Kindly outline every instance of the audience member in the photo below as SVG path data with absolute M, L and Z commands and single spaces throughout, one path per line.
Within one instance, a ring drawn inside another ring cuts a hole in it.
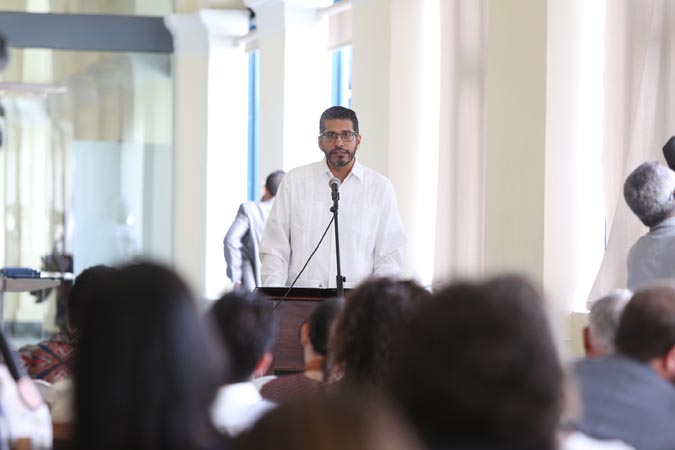
M 322 113 L 319 122 L 318 146 L 325 156 L 323 160 L 293 169 L 284 178 L 266 224 L 260 246 L 262 286 L 289 286 L 294 283 L 299 287 L 336 287 L 336 278 L 333 265 L 335 250 L 330 238 L 323 240 L 324 228 L 330 226 L 333 201 L 329 184 L 339 180 L 339 224 L 346 231 L 340 238 L 340 249 L 342 260 L 348 262 L 341 267 L 345 287 L 350 289 L 371 276 L 401 276 L 407 240 L 400 219 L 394 187 L 387 178 L 361 164 L 356 155 L 361 142 L 358 119 L 354 110 L 334 105 Z
M 300 329 L 300 340 L 303 348 L 305 367 L 302 373 L 277 378 L 265 384 L 261 390 L 261 395 L 268 400 L 278 403 L 287 401 L 305 392 L 314 390 L 324 380 L 325 366 L 325 360 L 327 353 L 328 340 L 332 324 L 343 305 L 343 299 L 330 299 L 322 302 L 315 309 L 308 320 L 303 323 Z
M 614 352 L 614 340 L 620 317 L 625 306 L 632 296 L 632 292 L 626 289 L 618 289 L 603 297 L 593 302 L 589 315 L 588 324 L 583 331 L 583 337 L 585 352 L 588 357 L 604 356 Z
M 642 164 L 629 175 L 624 184 L 624 196 L 628 205 L 644 225 L 650 228 L 648 233 L 640 238 L 631 248 L 627 258 L 628 288 L 634 291 L 647 285 L 656 280 L 665 279 L 675 279 L 675 173 L 657 161 L 649 161 Z
M 84 310 L 96 295 L 101 283 L 115 272 L 115 269 L 107 266 L 99 265 L 85 269 L 78 275 L 73 286 L 70 291 L 66 303 L 68 315 L 66 329 L 37 344 L 25 346 L 19 349 L 19 353 L 30 377 L 43 380 L 52 383 L 71 375 L 74 367 L 74 356 L 77 339 L 78 340 L 83 319 Z
M 0 73 L 2 73 L 8 64 L 10 55 L 8 42 L 6 37 L 0 33 Z M 1 147 L 2 141 L 0 138 L 0 145 Z
M 672 136 L 664 145 L 662 149 L 663 151 L 664 157 L 666 161 L 668 166 L 671 170 L 675 170 L 675 136 Z
M 285 172 L 280 170 L 270 173 L 266 180 L 262 198 L 260 202 L 249 201 L 241 204 L 236 217 L 229 229 L 223 241 L 224 249 L 224 255 L 227 266 L 227 276 L 233 282 L 235 289 L 240 287 L 250 291 L 261 285 L 259 250 L 259 246 L 266 221 L 271 209 L 280 183 Z
M 219 448 L 220 438 L 209 419 L 209 407 L 224 376 L 223 352 L 198 311 L 195 300 L 182 280 L 170 270 L 150 263 L 138 263 L 121 268 L 91 302 L 84 317 L 75 368 L 75 413 L 76 421 L 75 442 L 77 450 L 135 450 L 182 450 Z
M 260 376 L 268 370 L 272 361 L 271 351 L 275 340 L 278 328 L 278 319 L 271 303 L 259 294 L 235 291 L 224 296 L 213 305 L 210 314 L 216 324 L 221 339 L 229 353 L 231 362 L 231 383 L 220 387 L 212 411 L 213 422 L 218 429 L 234 436 L 251 427 L 261 415 L 268 411 L 274 404 L 262 398 L 259 392 L 250 381 L 254 375 Z
M 407 425 L 383 403 L 373 401 L 364 403 L 358 398 L 343 392 L 338 395 L 325 396 L 316 394 L 306 397 L 297 398 L 278 407 L 266 415 L 248 432 L 241 435 L 235 445 L 235 450 L 422 450 L 421 446 Z
M 580 389 L 583 413 L 579 426 L 588 435 L 605 439 L 619 439 L 641 450 L 659 450 L 672 449 L 675 441 L 675 429 L 671 426 L 675 418 L 675 310 L 675 288 L 668 286 L 654 286 L 635 293 L 625 308 L 620 320 L 615 341 L 616 353 L 607 357 L 581 360 L 575 364 L 574 369 Z
M 329 369 L 332 381 L 341 379 L 342 384 L 366 390 L 380 385 L 385 375 L 389 360 L 396 351 L 393 346 L 393 339 L 413 311 L 429 298 L 430 293 L 414 281 L 405 281 L 386 278 L 373 278 L 362 283 L 356 290 L 351 292 L 341 313 L 337 318 L 329 344 Z
M 563 373 L 540 294 L 525 280 L 515 277 L 502 277 L 480 284 L 462 283 L 454 284 L 437 293 L 414 314 L 409 326 L 399 330 L 388 384 L 395 399 L 430 449 L 554 449 L 557 429 L 563 406 Z

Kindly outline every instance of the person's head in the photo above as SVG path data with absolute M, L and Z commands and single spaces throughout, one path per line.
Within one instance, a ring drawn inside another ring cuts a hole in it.
M 7 39 L 0 33 L 0 72 L 1 74 L 9 63 L 9 52 Z
M 282 179 L 285 174 L 285 172 L 281 170 L 277 170 L 269 174 L 266 179 L 265 184 L 265 190 L 267 194 L 267 198 L 265 199 L 270 199 L 275 197 Z
M 333 106 L 322 113 L 320 120 L 320 134 L 318 137 L 318 143 L 319 147 L 325 155 L 328 163 L 335 168 L 340 168 L 348 166 L 353 162 L 361 140 L 358 121 L 356 113 L 350 109 L 339 106 Z
M 672 136 L 665 144 L 663 147 L 663 154 L 668 166 L 671 170 L 675 169 L 675 136 Z
M 121 268 L 106 281 L 105 285 L 87 307 L 82 326 L 75 368 L 76 449 L 192 449 L 216 434 L 210 424 L 209 409 L 223 375 L 225 354 L 198 311 L 195 300 L 184 282 L 170 269 L 150 263 L 136 263 Z
M 627 178 L 624 184 L 624 197 L 628 205 L 645 226 L 652 227 L 672 216 L 675 211 L 675 173 L 657 161 L 647 161 L 636 168 Z
M 624 308 L 632 296 L 632 291 L 625 289 L 618 289 L 603 297 L 593 302 L 589 315 L 588 326 L 584 328 L 583 336 L 586 353 L 588 357 L 609 355 L 614 352 L 614 338 L 616 334 L 621 314 Z
M 384 377 L 390 357 L 396 352 L 392 344 L 395 336 L 414 310 L 430 297 L 430 293 L 414 281 L 385 278 L 374 278 L 365 281 L 348 296 L 343 309 L 336 319 L 329 343 L 329 370 L 333 379 L 343 376 L 343 381 L 355 387 L 367 388 L 378 385 Z
M 234 450 L 347 450 L 421 450 L 421 446 L 407 425 L 382 401 L 365 401 L 343 391 L 340 395 L 315 395 L 299 398 L 281 404 L 259 420 L 252 429 L 239 436 Z
M 302 326 L 301 338 L 303 345 L 307 344 L 311 345 L 313 352 L 323 357 L 327 356 L 328 342 L 331 329 L 335 319 L 341 310 L 344 304 L 344 300 L 337 298 L 322 301 L 314 310 L 307 321 L 304 322 Z
M 264 373 L 272 362 L 271 353 L 278 329 L 278 318 L 271 302 L 259 294 L 254 292 L 250 293 L 238 290 L 225 295 L 213 304 L 210 314 L 216 325 L 218 334 L 230 356 L 230 371 L 233 382 L 241 382 L 249 380 L 254 373 Z
M 563 371 L 540 294 L 524 279 L 517 277 L 501 277 L 482 283 L 456 283 L 439 291 L 415 313 L 409 325 L 400 330 L 388 384 L 392 396 L 429 446 L 433 448 L 471 447 L 488 448 L 552 449 L 558 424 L 563 408 Z
M 69 292 L 66 304 L 68 312 L 68 323 L 71 329 L 78 330 L 82 327 L 85 315 L 85 309 L 88 303 L 92 301 L 103 287 L 107 279 L 117 272 L 115 268 L 103 265 L 95 265 L 84 270 L 77 276 L 73 285 Z
M 637 291 L 625 308 L 620 320 L 615 340 L 617 352 L 643 362 L 652 364 L 663 378 L 675 381 L 675 288 L 670 285 L 659 285 Z

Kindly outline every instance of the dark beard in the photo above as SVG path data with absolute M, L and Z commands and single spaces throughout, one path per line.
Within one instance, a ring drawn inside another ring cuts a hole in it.
M 344 167 L 348 165 L 353 161 L 355 156 L 355 152 L 350 154 L 349 153 L 350 157 L 349 158 L 337 160 L 333 160 L 331 157 L 327 158 L 329 164 L 333 165 L 332 166 L 340 168 L 340 167 Z

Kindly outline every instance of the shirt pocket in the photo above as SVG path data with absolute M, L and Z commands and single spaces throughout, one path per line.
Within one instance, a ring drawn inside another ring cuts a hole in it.
M 297 208 L 294 212 L 294 222 L 296 225 L 296 229 L 300 232 L 314 232 L 325 229 L 330 221 L 332 216 L 330 209 L 330 205 L 328 203 L 319 201 L 309 201 L 301 208 Z
M 340 228 L 345 230 L 351 237 L 356 239 L 361 245 L 369 244 L 374 247 L 375 240 L 378 230 L 380 209 L 374 204 L 364 203 L 340 216 Z

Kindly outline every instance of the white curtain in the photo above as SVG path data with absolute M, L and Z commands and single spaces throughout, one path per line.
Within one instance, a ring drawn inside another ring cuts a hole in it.
M 487 0 L 440 1 L 441 39 L 441 80 L 440 125 L 435 265 L 433 283 L 439 285 L 459 276 L 479 276 L 483 273 L 484 223 L 485 94 L 487 26 Z
M 675 48 L 675 0 L 613 0 L 607 2 L 605 45 L 605 90 L 603 174 L 606 204 L 608 241 L 605 255 L 589 298 L 596 298 L 617 287 L 624 287 L 626 282 L 626 258 L 631 245 L 647 230 L 632 213 L 623 200 L 622 187 L 626 176 L 645 160 L 663 160 L 661 149 L 669 137 L 675 133 L 675 72 L 673 52 Z

